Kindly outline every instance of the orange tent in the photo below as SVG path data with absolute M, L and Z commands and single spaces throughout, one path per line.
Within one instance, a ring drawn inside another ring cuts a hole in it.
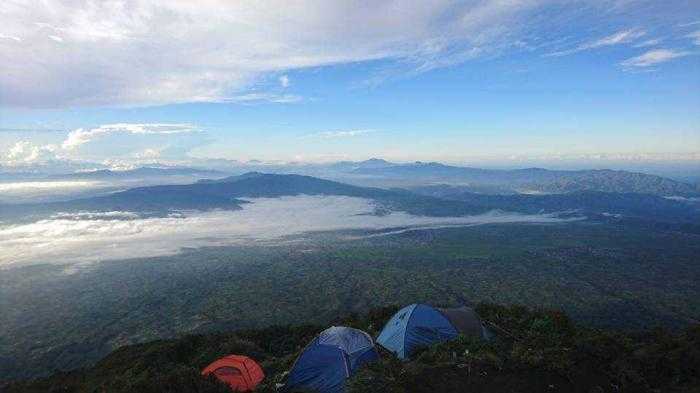
M 202 375 L 206 376 L 212 374 L 219 380 L 229 385 L 233 391 L 240 392 L 253 391 L 264 378 L 264 373 L 260 366 L 253 360 L 245 356 L 235 355 L 229 355 L 213 362 L 202 371 Z

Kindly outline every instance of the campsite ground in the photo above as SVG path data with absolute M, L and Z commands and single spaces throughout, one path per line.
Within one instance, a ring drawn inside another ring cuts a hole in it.
M 587 329 L 575 324 L 562 312 L 482 304 L 477 309 L 480 315 L 508 332 L 487 343 L 464 338 L 434 346 L 414 354 L 410 361 L 402 362 L 382 350 L 380 361 L 364 367 L 348 381 L 348 392 L 464 392 L 572 392 L 576 393 L 629 391 L 634 392 L 696 392 L 700 382 L 700 325 L 680 334 L 672 335 L 659 330 L 633 334 Z M 121 392 L 180 392 L 223 393 L 231 390 L 212 379 L 201 378 L 200 370 L 215 359 L 231 353 L 244 353 L 256 359 L 264 367 L 266 378 L 256 391 L 275 393 L 275 385 L 284 381 L 284 374 L 307 343 L 326 326 L 319 325 L 295 326 L 282 326 L 217 334 L 189 336 L 174 340 L 160 340 L 119 349 L 91 368 L 65 373 L 58 373 L 47 379 L 13 384 L 7 387 L 7 393 L 56 391 L 81 393 L 98 391 Z M 370 309 L 366 314 L 335 318 L 331 324 L 358 327 L 376 336 L 377 331 L 398 307 Z

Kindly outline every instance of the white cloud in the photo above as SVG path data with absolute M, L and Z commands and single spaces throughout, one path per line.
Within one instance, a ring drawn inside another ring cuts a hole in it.
M 84 181 L 36 181 L 20 182 L 0 183 L 0 204 L 33 203 L 41 203 L 47 201 L 63 200 L 83 196 L 85 192 L 113 189 L 113 185 L 96 181 Z M 6 210 L 12 207 L 5 207 Z
M 466 226 L 495 223 L 531 222 L 548 223 L 566 222 L 555 215 L 525 215 L 513 213 L 493 212 L 475 216 L 453 217 L 426 217 L 397 212 L 382 216 L 370 215 L 374 208 L 371 201 L 365 199 L 335 196 L 299 196 L 267 199 L 255 199 L 238 211 L 217 211 L 161 218 L 136 219 L 129 212 L 112 212 L 105 214 L 86 213 L 75 215 L 64 215 L 28 224 L 0 227 L 0 266 L 11 264 L 44 262 L 61 263 L 89 262 L 112 259 L 144 257 L 174 254 L 187 247 L 217 246 L 255 242 L 279 242 L 287 236 L 309 232 L 354 229 L 386 230 L 410 227 L 423 228 L 453 226 Z
M 189 133 L 197 131 L 197 128 L 188 124 L 159 124 L 155 123 L 151 124 L 120 123 L 118 124 L 109 124 L 90 129 L 77 129 L 69 133 L 67 139 L 62 143 L 61 147 L 66 150 L 72 150 L 97 138 L 112 134 L 120 133 L 131 134 L 174 134 Z
M 0 183 L 0 204 L 29 203 L 39 203 L 72 199 L 88 195 L 93 195 L 115 189 L 115 185 L 103 182 L 84 180 L 77 180 L 73 181 L 29 181 L 6 183 Z
M 687 56 L 691 52 L 673 50 L 671 49 L 656 49 L 654 50 L 650 50 L 643 54 L 626 60 L 620 63 L 624 67 L 628 68 L 635 67 L 648 67 L 665 62 L 681 57 Z
M 700 30 L 694 32 L 689 34 L 685 37 L 690 38 L 694 41 L 694 44 L 700 46 Z
M 626 31 L 621 31 L 588 44 L 586 44 L 582 47 L 585 49 L 599 48 L 600 47 L 616 45 L 630 42 L 647 34 L 643 31 L 629 30 L 624 30 Z
M 138 159 L 156 159 L 160 157 L 161 155 L 161 150 L 154 148 L 148 148 L 140 152 L 138 152 L 133 156 Z
M 4 39 L 11 40 L 18 42 L 20 42 L 23 40 L 19 37 L 15 36 L 11 36 L 3 34 L 0 33 L 0 39 Z
M 0 46 L 0 89 L 4 105 L 40 107 L 99 105 L 150 105 L 183 102 L 223 101 L 242 94 L 265 73 L 277 73 L 289 70 L 381 59 L 399 60 L 432 67 L 463 61 L 473 55 L 473 48 L 479 48 L 479 53 L 492 53 L 509 46 L 521 29 L 527 29 L 528 14 L 548 0 L 510 0 L 455 2 L 444 0 L 403 4 L 388 0 L 368 2 L 350 0 L 327 2 L 304 0 L 296 2 L 272 1 L 257 2 L 206 0 L 196 2 L 171 0 L 152 1 L 142 0 L 110 1 L 82 0 L 20 0 L 2 5 L 3 34 L 21 38 L 29 44 Z M 61 46 L 45 38 L 50 35 L 64 40 Z
M 19 141 L 9 148 L 9 149 L 5 155 L 4 159 L 0 161 L 2 164 L 10 166 L 20 166 L 55 159 L 57 147 L 52 145 L 39 146 L 28 141 Z
M 138 168 L 140 161 L 138 160 L 129 160 L 117 159 L 109 158 L 102 161 L 101 164 L 107 168 L 114 171 L 121 171 L 130 170 Z
M 135 106 L 190 102 L 296 102 L 300 97 L 255 92 L 254 87 L 268 75 L 276 75 L 282 89 L 289 83 L 286 73 L 292 70 L 378 60 L 396 66 L 400 73 L 422 72 L 531 47 L 545 48 L 542 37 L 555 37 L 571 25 L 581 32 L 589 27 L 575 25 L 586 16 L 607 12 L 603 23 L 611 23 L 637 1 L 607 0 L 587 0 L 567 2 L 558 0 L 448 0 L 401 2 L 390 0 L 289 1 L 165 0 L 134 0 L 112 1 L 84 0 L 17 0 L 0 4 L 3 39 L 0 46 L 0 103 L 6 106 L 46 107 L 109 106 Z M 555 55 L 634 41 L 644 33 L 639 30 L 625 30 Z M 658 20 L 644 24 L 650 17 L 642 16 L 639 25 L 652 29 Z M 20 37 L 25 46 L 11 43 Z M 555 10 L 558 18 L 545 18 Z
M 549 53 L 544 56 L 555 57 L 568 55 L 583 51 L 609 46 L 612 46 L 629 43 L 645 35 L 645 31 L 631 29 L 617 32 L 608 36 L 599 39 L 594 41 L 583 43 L 574 48 L 550 53 Z
M 65 40 L 62 37 L 54 35 L 49 35 L 48 38 L 56 42 L 62 43 Z
M 283 75 L 279 77 L 279 80 L 281 87 L 285 88 L 289 87 L 290 83 L 290 80 L 288 76 L 287 75 Z
M 304 139 L 311 138 L 327 139 L 347 138 L 365 135 L 376 132 L 375 130 L 369 129 L 357 129 L 355 130 L 345 130 L 325 131 L 306 135 L 301 137 Z
M 79 189 L 101 185 L 101 183 L 93 181 L 31 181 L 29 182 L 0 183 L 0 190 L 3 194 L 13 192 L 17 193 L 17 195 L 24 195 L 25 192 L 34 190 L 43 191 L 52 191 L 58 189 Z M 4 198 L 7 195 L 3 195 Z
M 61 143 L 38 145 L 23 139 L 10 146 L 6 152 L 0 155 L 0 165 L 15 167 L 32 167 L 52 165 L 60 161 L 67 163 L 83 161 L 126 160 L 133 164 L 139 162 L 152 162 L 157 159 L 168 161 L 185 159 L 191 149 L 210 142 L 209 138 L 195 126 L 190 124 L 154 123 L 117 123 L 86 129 L 81 128 L 69 132 Z M 91 148 L 81 148 L 89 143 Z
M 109 211 L 107 212 L 88 212 L 66 213 L 57 213 L 51 216 L 51 219 L 59 219 L 79 221 L 82 220 L 131 220 L 141 218 L 138 214 L 126 211 Z
M 303 97 L 297 95 L 291 94 L 258 93 L 249 93 L 247 94 L 239 95 L 219 100 L 217 101 L 234 103 L 253 104 L 263 102 L 267 102 L 284 104 L 295 103 L 302 101 Z
M 646 40 L 633 45 L 634 48 L 641 48 L 645 47 L 654 46 L 659 44 L 663 41 L 660 39 L 649 39 L 651 40 Z

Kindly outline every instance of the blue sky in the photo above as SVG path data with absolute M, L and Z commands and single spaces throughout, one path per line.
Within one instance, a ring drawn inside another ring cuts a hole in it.
M 149 2 L 47 1 L 45 5 L 21 2 L 0 7 L 0 63 L 9 71 L 0 77 L 0 159 L 4 165 L 30 165 L 43 160 L 86 160 L 98 162 L 186 162 L 193 158 L 326 161 L 380 157 L 401 161 L 493 162 L 524 158 L 542 160 L 602 156 L 606 159 L 700 160 L 700 3 L 689 1 L 569 1 L 407 2 L 376 2 L 376 9 L 353 2 L 301 2 L 289 9 L 284 2 L 226 3 L 205 0 L 199 8 L 178 2 L 161 3 L 162 13 Z

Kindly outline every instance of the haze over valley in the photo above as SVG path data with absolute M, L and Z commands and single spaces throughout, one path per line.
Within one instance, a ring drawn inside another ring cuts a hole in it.
M 259 198 L 247 200 L 240 211 L 216 210 L 205 212 L 192 212 L 172 213 L 165 217 L 142 218 L 131 212 L 102 212 L 58 213 L 47 219 L 21 225 L 0 227 L 0 266 L 23 263 L 53 263 L 66 264 L 116 259 L 147 257 L 173 254 L 185 248 L 248 243 L 283 242 L 284 238 L 309 232 L 351 230 L 357 229 L 378 231 L 391 229 L 414 228 L 419 229 L 499 223 L 556 223 L 570 220 L 558 218 L 556 214 L 523 214 L 491 211 L 477 215 L 454 217 L 438 217 L 416 216 L 401 211 L 377 215 L 370 200 L 359 198 L 335 196 L 290 196 L 277 198 Z M 276 217 L 273 222 L 268 217 Z
M 638 328 L 654 322 L 679 327 L 697 320 L 700 271 L 694 261 L 700 243 L 699 212 L 693 185 L 641 173 L 594 171 L 563 172 L 540 169 L 498 171 L 427 164 L 391 165 L 385 161 L 315 166 L 329 177 L 353 179 L 368 166 L 392 172 L 374 176 L 372 184 L 386 180 L 385 188 L 357 186 L 305 175 L 250 172 L 230 176 L 220 171 L 213 180 L 195 177 L 169 185 L 157 169 L 121 172 L 82 172 L 60 178 L 96 178 L 113 188 L 88 189 L 50 201 L 16 201 L 0 205 L 0 267 L 3 273 L 3 331 L 15 338 L 3 343 L 4 373 L 30 376 L 19 369 L 69 368 L 88 364 L 122 344 L 194 332 L 310 320 L 322 322 L 325 315 L 417 297 L 443 302 L 451 296 L 433 289 L 435 284 L 450 282 L 450 287 L 474 299 L 560 307 L 592 325 Z M 212 304 L 211 288 L 242 291 L 240 275 L 246 273 L 246 294 L 279 311 L 282 293 L 294 293 L 314 305 L 302 310 L 291 306 L 277 315 L 257 314 L 247 307 L 224 313 Z M 158 174 L 158 184 L 123 189 L 125 182 L 143 183 L 143 172 Z M 539 193 L 517 193 L 522 184 L 551 190 Z M 322 290 L 306 292 L 324 278 L 336 282 Z M 74 322 L 59 335 L 50 327 L 67 320 Z M 400 279 L 411 284 L 411 293 L 392 286 Z M 74 354 L 74 346 L 91 348 L 87 355 Z M 367 296 L 356 297 L 360 281 L 372 278 L 362 285 Z M 411 181 L 411 188 L 396 188 L 396 181 Z M 645 292 L 644 298 L 629 298 L 625 293 Z M 12 186 L 19 192 L 35 192 L 31 187 Z M 107 323 L 91 324 L 96 312 Z M 83 334 L 91 334 L 90 343 L 76 341 Z M 174 306 L 173 299 L 184 299 L 188 305 Z M 354 278 L 348 283 L 344 277 L 347 268 Z M 270 281 L 288 280 L 284 285 L 272 285 Z M 422 279 L 405 277 L 420 271 Z M 327 295 L 336 300 L 323 305 Z

